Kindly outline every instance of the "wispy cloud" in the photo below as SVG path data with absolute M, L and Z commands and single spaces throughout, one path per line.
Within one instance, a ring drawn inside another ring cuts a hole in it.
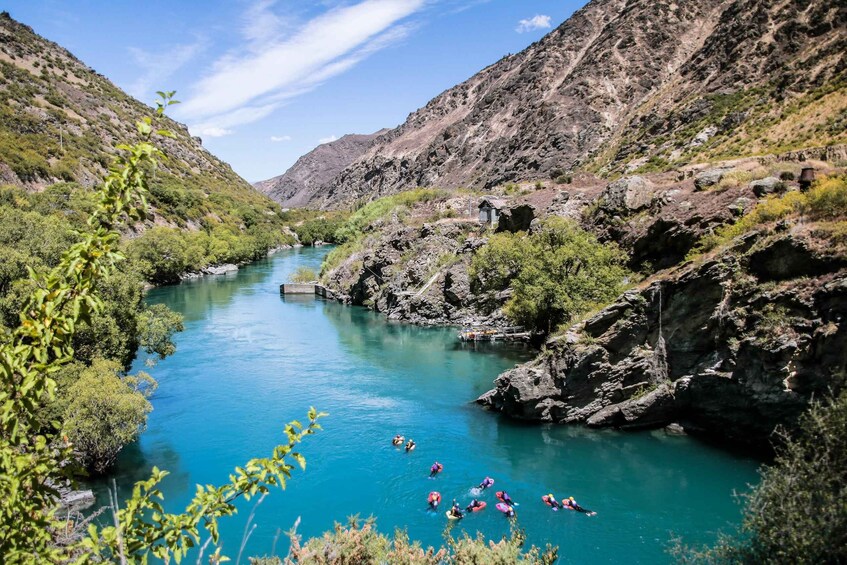
M 128 88 L 129 92 L 135 97 L 143 100 L 150 97 L 157 89 L 162 89 L 168 78 L 200 54 L 207 47 L 207 41 L 199 37 L 195 42 L 171 47 L 166 50 L 166 56 L 159 53 L 151 53 L 135 47 L 130 47 L 129 52 L 134 61 L 142 70 L 141 74 Z
M 209 127 L 204 127 L 195 132 L 204 137 L 212 137 L 210 138 L 223 137 L 229 135 L 233 133 L 233 131 L 228 129 L 217 127 L 211 126 L 207 126 Z
M 330 135 L 330 136 L 322 138 L 318 140 L 318 144 L 320 145 L 332 142 L 337 140 L 339 138 L 338 137 L 334 135 Z
M 283 135 L 281 136 L 272 136 L 270 137 L 270 141 L 275 142 L 280 142 L 291 141 L 292 137 L 288 135 Z
M 272 7 L 276 4 L 277 0 L 261 0 L 249 6 L 243 17 L 243 23 L 241 27 L 242 35 L 247 42 L 248 47 L 255 47 L 260 49 L 275 39 L 281 32 L 285 22 L 273 12 Z
M 540 29 L 547 29 L 551 27 L 551 17 L 547 15 L 536 15 L 531 18 L 519 20 L 516 30 L 519 33 L 529 32 Z
M 178 110 L 179 117 L 190 123 L 193 131 L 216 129 L 225 130 L 263 118 L 269 114 L 287 99 L 310 90 L 322 82 L 351 68 L 369 55 L 405 37 L 413 27 L 401 21 L 426 7 L 428 0 L 364 0 L 352 5 L 342 4 L 306 22 L 280 40 L 279 28 L 291 24 L 270 16 L 275 0 L 260 0 L 252 4 L 245 16 L 242 33 L 247 45 L 240 53 L 231 52 L 216 61 L 210 73 L 198 82 Z
M 489 3 L 492 0 L 448 0 L 445 4 L 448 9 L 447 14 L 457 14 L 474 8 L 480 5 Z

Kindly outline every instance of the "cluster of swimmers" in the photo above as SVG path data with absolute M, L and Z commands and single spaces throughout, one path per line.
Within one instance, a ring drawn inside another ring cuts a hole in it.
M 559 509 L 565 509 L 572 510 L 584 513 L 590 516 L 597 514 L 595 512 L 588 510 L 578 504 L 572 496 L 560 502 L 555 499 L 554 495 L 551 493 L 546 495 L 542 496 L 542 501 L 549 506 L 555 511 Z
M 402 445 L 406 439 L 401 434 L 397 434 L 392 440 L 392 445 L 397 446 Z M 405 450 L 407 453 L 415 449 L 416 444 L 411 437 L 405 445 Z
M 572 510 L 584 513 L 589 516 L 594 516 L 596 512 L 588 510 L 578 504 L 572 496 L 560 502 L 556 500 L 554 494 L 550 493 L 541 497 L 543 502 L 555 511 L 562 509 Z M 463 510 L 454 497 L 451 509 L 446 512 L 447 518 L 456 520 L 462 519 L 466 514 L 481 511 L 486 507 L 486 502 L 474 498 L 468 506 Z M 514 508 L 517 504 L 504 489 L 495 493 L 499 502 L 494 506 L 508 518 L 512 518 L 516 516 Z M 442 499 L 441 494 L 435 490 L 428 494 L 427 502 L 430 509 L 436 511 Z M 430 468 L 430 478 L 434 478 L 443 471 L 443 465 L 436 460 Z M 486 476 L 477 488 L 483 492 L 494 485 L 494 479 Z M 404 445 L 405 438 L 398 433 L 391 441 L 394 446 Z M 407 453 L 415 448 L 415 442 L 410 438 L 404 447 Z
M 486 502 L 474 498 L 468 506 L 463 510 L 454 498 L 451 509 L 446 513 L 447 517 L 451 519 L 461 519 L 468 513 L 478 512 L 482 510 L 487 506 Z M 515 514 L 513 507 L 514 503 L 505 491 L 498 491 L 496 494 L 500 502 L 495 506 L 508 517 L 513 518 Z M 436 510 L 441 500 L 441 495 L 437 491 L 429 492 L 428 501 L 430 509 Z M 491 477 L 487 477 L 477 486 L 482 491 L 494 485 L 494 481 Z M 436 462 L 432 468 L 438 467 L 438 473 L 444 468 L 440 463 Z

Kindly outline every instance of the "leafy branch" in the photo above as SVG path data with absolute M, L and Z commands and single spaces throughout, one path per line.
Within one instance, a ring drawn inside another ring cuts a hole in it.
M 86 552 L 76 563 L 89 563 L 92 555 L 125 563 L 129 556 L 146 562 L 148 553 L 166 561 L 172 558 L 179 564 L 189 550 L 197 546 L 201 539 L 201 528 L 207 531 L 213 543 L 217 543 L 219 539 L 218 519 L 236 513 L 235 501 L 242 497 L 247 500 L 258 494 L 267 494 L 271 486 L 285 487 L 294 467 L 286 458 L 292 459 L 305 471 L 306 459 L 294 448 L 307 436 L 321 429 L 317 420 L 327 415 L 311 408 L 308 413 L 309 421 L 305 428 L 299 421 L 293 421 L 283 428 L 289 443 L 276 447 L 270 457 L 253 459 L 230 475 L 228 483 L 219 487 L 198 485 L 196 494 L 184 512 L 179 514 L 165 514 L 161 504 L 163 496 L 158 486 L 168 472 L 154 468 L 150 478 L 135 485 L 132 498 L 115 514 L 116 525 L 99 528 L 93 524 L 89 526 L 88 537 L 81 542 L 79 548 Z M 221 562 L 227 559 L 218 552 L 212 556 L 213 562 Z
M 267 493 L 271 486 L 284 487 L 294 467 L 287 461 L 291 459 L 305 469 L 305 458 L 294 449 L 302 439 L 320 429 L 317 420 L 326 415 L 311 408 L 306 427 L 295 421 L 284 428 L 289 443 L 277 446 L 269 458 L 254 459 L 236 470 L 223 487 L 199 486 L 194 499 L 183 514 L 165 514 L 160 503 L 163 497 L 158 485 L 167 473 L 154 468 L 151 478 L 136 484 L 132 497 L 120 511 L 113 500 L 114 526 L 100 527 L 90 524 L 87 537 L 74 545 L 62 546 L 55 543 L 64 526 L 56 516 L 57 486 L 70 480 L 72 453 L 68 443 L 40 430 L 36 415 L 41 406 L 55 397 L 56 383 L 51 376 L 74 358 L 72 339 L 80 323 L 88 323 L 104 306 L 96 291 L 97 284 L 111 274 L 124 257 L 119 249 L 120 235 L 116 228 L 123 222 L 144 218 L 147 208 L 148 177 L 164 154 L 151 142 L 152 136 L 173 137 L 171 132 L 153 125 L 173 103 L 174 92 L 162 92 L 153 117 L 144 118 L 135 124 L 140 140 L 132 145 L 117 145 L 119 152 L 99 192 L 99 203 L 87 221 L 88 231 L 62 255 L 61 261 L 48 275 L 40 277 L 28 269 L 35 287 L 20 315 L 20 325 L 0 347 L 0 554 L 5 563 L 62 562 L 71 560 L 81 563 L 118 559 L 124 563 L 129 559 L 146 561 L 148 554 L 178 562 L 198 543 L 201 525 L 217 542 L 219 518 L 236 513 L 235 500 Z M 213 557 L 220 562 L 226 559 L 218 551 Z

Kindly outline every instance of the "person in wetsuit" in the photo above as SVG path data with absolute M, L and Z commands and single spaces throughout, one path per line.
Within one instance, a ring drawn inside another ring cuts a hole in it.
M 466 511 L 471 512 L 475 511 L 473 510 L 480 506 L 480 502 L 476 499 L 473 499 L 470 504 L 466 507 Z
M 443 468 L 443 464 L 442 466 L 439 462 L 435 461 L 435 463 L 431 466 L 431 470 L 430 477 L 433 477 L 437 475 Z

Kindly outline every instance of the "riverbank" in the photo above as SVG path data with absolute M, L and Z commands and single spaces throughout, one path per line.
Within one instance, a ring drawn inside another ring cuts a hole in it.
M 653 428 L 675 424 L 689 431 L 767 451 L 775 426 L 792 427 L 811 399 L 838 385 L 831 377 L 845 371 L 844 359 L 831 354 L 845 347 L 842 305 L 847 253 L 837 234 L 843 213 L 836 205 L 816 204 L 822 212 L 813 212 L 812 202 L 836 202 L 843 181 L 838 169 L 818 166 L 834 176 L 807 194 L 800 191 L 791 163 L 748 159 L 653 175 L 625 177 L 609 183 L 591 175 L 576 176 L 568 187 L 516 187 L 496 200 L 501 212 L 496 228 L 486 227 L 467 215 L 474 201 L 471 195 L 445 195 L 387 213 L 326 261 L 322 279 L 344 303 L 365 306 L 394 320 L 424 325 L 511 326 L 503 310 L 514 295 L 515 266 L 521 259 L 508 254 L 526 231 L 535 233 L 547 218 L 566 217 L 606 244 L 619 246 L 627 255 L 629 291 L 592 311 L 578 312 L 576 325 L 562 328 L 546 342 L 536 333 L 544 352 L 534 361 L 500 376 L 479 403 L 511 417 L 542 422 L 587 424 L 594 427 Z M 495 240 L 502 250 L 489 265 L 478 260 Z M 484 279 L 494 277 L 503 284 L 485 286 Z
M 172 471 L 163 484 L 167 510 L 179 510 L 194 493 L 195 484 L 220 484 L 236 465 L 265 454 L 280 440 L 282 423 L 300 415 L 310 404 L 330 413 L 322 432 L 304 441 L 301 451 L 308 461 L 306 473 L 296 472 L 285 491 L 273 491 L 255 510 L 256 527 L 247 544 L 245 555 L 270 554 L 278 529 L 287 530 L 300 517 L 299 533 L 307 538 L 320 535 L 351 514 L 376 515 L 381 532 L 406 527 L 411 538 L 426 544 L 441 544 L 445 516 L 426 512 L 426 493 L 437 489 L 448 503 L 454 496 L 464 505 L 471 501 L 470 489 L 488 475 L 496 480 L 494 491 L 505 487 L 518 503 L 518 525 L 527 531 L 528 543 L 560 545 L 574 560 L 613 561 L 625 552 L 634 562 L 669 562 L 665 550 L 671 530 L 695 542 L 712 543 L 717 529 L 738 521 L 739 512 L 731 493 L 756 480 L 757 460 L 659 432 L 622 433 L 571 427 L 527 426 L 480 410 L 467 402 L 484 392 L 497 374 L 533 356 L 524 346 L 459 344 L 453 330 L 392 323 L 373 311 L 322 300 L 280 297 L 278 286 L 299 267 L 318 268 L 326 250 L 311 247 L 284 251 L 226 277 L 211 277 L 152 290 L 146 300 L 165 304 L 184 315 L 186 330 L 177 336 L 177 353 L 148 371 L 160 382 L 145 434 L 121 455 L 114 474 L 122 495 L 154 465 Z M 491 507 L 462 521 L 455 531 L 482 532 L 491 540 L 509 532 L 509 523 Z M 571 495 L 599 515 L 591 519 L 571 513 L 552 513 L 539 497 L 552 490 L 558 497 Z M 240 505 L 238 517 L 223 522 L 222 543 L 231 549 L 238 546 L 255 501 Z M 389 444 L 396 432 L 415 439 L 419 448 L 407 455 Z M 446 466 L 436 480 L 427 478 L 434 459 Z M 285 536 L 276 543 L 276 554 L 286 553 Z

